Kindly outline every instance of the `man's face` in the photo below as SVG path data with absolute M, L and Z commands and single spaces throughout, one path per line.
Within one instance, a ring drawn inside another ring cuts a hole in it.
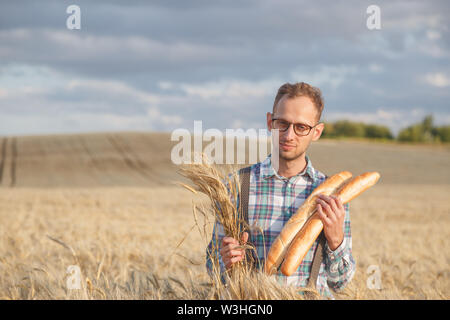
M 278 103 L 273 115 L 269 112 L 267 115 L 267 123 L 269 130 L 272 130 L 272 119 L 282 119 L 291 123 L 300 123 L 312 126 L 316 125 L 318 115 L 315 107 L 311 99 L 305 96 L 289 98 L 285 95 Z M 324 127 L 323 122 L 315 127 L 305 136 L 300 136 L 295 133 L 292 124 L 285 132 L 279 131 L 279 151 L 280 159 L 291 161 L 299 158 L 306 152 L 311 142 L 319 139 Z

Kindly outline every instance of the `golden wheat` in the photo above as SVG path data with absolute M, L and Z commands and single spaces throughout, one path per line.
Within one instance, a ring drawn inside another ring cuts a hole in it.
M 170 162 L 170 135 L 125 134 L 114 138 L 136 152 L 131 159 L 137 168 L 141 162 L 148 162 L 153 178 L 143 178 L 112 150 L 106 135 L 39 137 L 17 138 L 17 179 L 15 188 L 9 188 L 10 167 L 5 167 L 0 196 L 0 299 L 219 299 L 219 292 L 205 269 L 206 247 L 215 220 L 209 218 L 210 199 L 201 192 L 194 193 L 180 186 L 176 187 L 167 182 L 178 179 Z M 408 146 L 389 146 L 356 142 L 322 141 L 311 147 L 310 154 L 316 168 L 324 172 L 334 172 L 345 169 L 355 173 L 379 169 L 383 177 L 376 188 L 352 202 L 350 208 L 354 256 L 357 264 L 356 274 L 346 289 L 335 295 L 337 299 L 450 299 L 450 241 L 450 225 L 448 149 Z M 256 275 L 245 282 L 236 282 L 234 289 L 220 292 L 224 297 L 249 297 L 256 283 L 261 284 L 257 296 L 263 298 L 275 293 L 283 297 Z M 70 265 L 79 265 L 81 272 L 81 289 L 67 289 L 68 269 Z M 367 272 L 372 265 L 380 266 L 382 289 L 370 290 L 366 284 L 370 276 Z M 90 158 L 81 152 L 81 137 L 94 157 Z M 59 145 L 72 146 L 61 152 Z

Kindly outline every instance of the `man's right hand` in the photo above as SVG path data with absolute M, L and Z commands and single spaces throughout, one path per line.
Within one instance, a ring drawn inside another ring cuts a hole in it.
M 240 245 L 239 241 L 231 237 L 224 237 L 222 240 L 220 252 L 222 260 L 225 266 L 228 271 L 235 263 L 243 260 L 245 256 L 245 249 L 236 249 L 234 248 Z M 249 235 L 246 231 L 242 235 L 242 243 L 246 245 Z

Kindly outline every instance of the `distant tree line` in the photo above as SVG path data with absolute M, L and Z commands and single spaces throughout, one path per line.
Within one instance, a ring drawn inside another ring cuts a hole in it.
M 395 140 L 403 142 L 427 142 L 431 143 L 436 142 L 450 142 L 450 125 L 437 127 L 433 126 L 433 119 L 432 115 L 429 115 L 424 118 L 422 122 L 415 124 L 401 130 L 395 138 L 389 128 L 385 126 L 372 124 L 367 124 L 360 122 L 354 122 L 347 120 L 340 120 L 332 123 L 330 122 L 324 122 L 325 126 L 322 137 L 327 138 L 353 137 L 358 138 L 380 139 L 385 140 Z

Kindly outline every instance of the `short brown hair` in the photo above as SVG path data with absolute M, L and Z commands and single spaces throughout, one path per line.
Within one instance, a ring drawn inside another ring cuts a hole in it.
M 275 108 L 283 96 L 287 94 L 289 98 L 293 98 L 302 96 L 306 96 L 310 98 L 315 106 L 318 114 L 317 120 L 319 121 L 324 107 L 324 101 L 320 89 L 303 82 L 299 82 L 294 84 L 286 83 L 282 85 L 279 89 L 274 102 L 273 109 L 273 113 L 275 112 Z

